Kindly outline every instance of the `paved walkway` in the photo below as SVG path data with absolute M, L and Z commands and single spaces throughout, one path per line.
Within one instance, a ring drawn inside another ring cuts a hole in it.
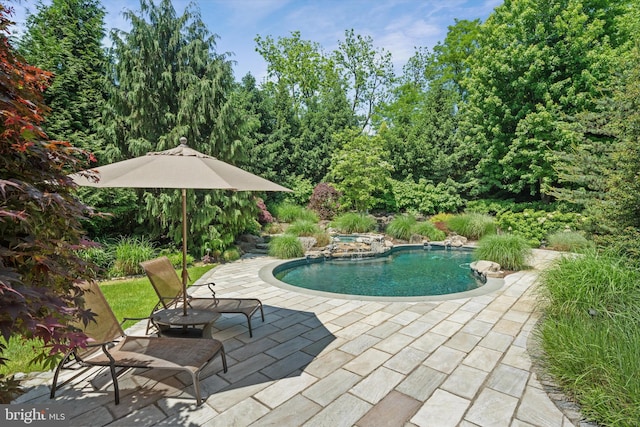
M 574 425 L 551 401 L 535 374 L 526 344 L 538 318 L 534 292 L 538 269 L 507 275 L 504 287 L 487 295 L 439 302 L 384 302 L 328 298 L 284 290 L 261 281 L 258 273 L 261 268 L 274 262 L 273 258 L 260 256 L 218 266 L 197 283 L 210 279 L 216 280 L 219 295 L 260 297 L 265 306 L 265 322 L 254 316 L 254 337 L 250 338 L 243 316 L 223 315 L 215 324 L 214 336 L 224 342 L 230 369 L 225 375 L 218 358 L 203 373 L 201 381 L 204 403 L 196 408 L 189 377 L 146 371 L 127 373 L 120 379 L 121 403 L 115 406 L 108 375 L 103 373 L 91 382 L 82 377 L 60 390 L 53 401 L 48 398 L 51 373 L 43 373 L 28 381 L 29 391 L 14 403 L 54 405 L 64 410 L 70 426 L 94 426 L 342 426 L 488 426 L 540 426 L 563 427 Z M 536 249 L 534 266 L 539 269 L 557 254 Z M 205 286 L 195 292 L 204 295 Z

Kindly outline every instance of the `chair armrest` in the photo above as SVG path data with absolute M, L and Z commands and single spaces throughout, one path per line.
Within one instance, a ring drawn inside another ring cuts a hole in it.
M 121 327 L 126 321 L 132 321 L 149 320 L 150 318 L 150 316 L 146 316 L 148 317 L 125 317 L 120 323 Z
M 208 282 L 210 283 L 206 283 L 206 285 L 209 289 L 212 295 L 212 298 L 215 300 L 216 306 L 218 302 L 218 298 L 216 297 L 216 293 L 213 289 L 213 286 L 215 286 L 215 282 Z

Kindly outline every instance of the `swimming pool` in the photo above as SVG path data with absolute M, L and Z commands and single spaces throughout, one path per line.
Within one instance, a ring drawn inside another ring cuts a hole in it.
M 488 280 L 485 285 L 471 270 L 469 264 L 472 260 L 472 251 L 468 248 L 447 248 L 439 246 L 406 245 L 394 248 L 385 256 L 355 260 L 346 260 L 301 259 L 276 263 L 261 270 L 261 277 L 268 282 L 287 289 L 341 298 L 354 297 L 365 299 L 390 299 L 418 300 L 433 299 L 438 300 L 470 296 L 482 294 L 498 288 L 502 285 L 502 280 Z

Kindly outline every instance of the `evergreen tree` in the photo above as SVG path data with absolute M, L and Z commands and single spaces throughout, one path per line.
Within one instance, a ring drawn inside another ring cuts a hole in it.
M 50 107 L 51 112 L 43 126 L 50 138 L 69 141 L 75 146 L 95 151 L 99 147 L 96 131 L 105 99 L 106 54 L 102 46 L 102 41 L 105 36 L 104 11 L 98 0 L 53 0 L 47 6 L 40 0 L 36 6 L 37 13 L 27 16 L 26 31 L 19 44 L 19 50 L 30 64 L 53 73 L 54 78 L 44 94 L 44 101 Z
M 239 103 L 233 96 L 234 82 L 231 64 L 226 55 L 216 53 L 216 36 L 209 33 L 196 6 L 191 3 L 181 16 L 177 14 L 170 0 L 163 0 L 157 5 L 151 0 L 141 0 L 139 14 L 129 10 L 123 14 L 131 23 L 131 32 L 114 31 L 112 35 L 114 59 L 110 77 L 113 85 L 102 131 L 107 142 L 103 155 L 105 160 L 112 161 L 143 155 L 147 152 L 164 150 L 177 146 L 180 137 L 186 136 L 190 147 L 238 166 L 247 158 L 241 141 L 246 128 L 241 114 L 237 110 Z M 199 190 L 189 192 L 188 209 L 190 213 L 189 247 L 204 250 L 213 239 L 228 246 L 238 233 L 252 226 L 256 206 L 250 194 Z M 157 190 L 143 192 L 139 217 L 147 232 L 156 237 L 169 230 L 169 235 L 176 243 L 181 240 L 180 191 Z

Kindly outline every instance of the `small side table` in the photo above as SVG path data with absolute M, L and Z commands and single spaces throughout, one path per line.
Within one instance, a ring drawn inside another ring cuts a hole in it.
M 164 309 L 158 311 L 152 315 L 153 322 L 159 326 L 165 326 L 174 328 L 178 327 L 182 327 L 185 335 L 188 335 L 189 329 L 194 327 L 203 326 L 202 333 L 202 337 L 212 337 L 211 329 L 215 321 L 220 317 L 220 313 L 209 310 L 199 310 L 191 308 L 187 309 L 186 317 L 182 307 L 178 308 Z

